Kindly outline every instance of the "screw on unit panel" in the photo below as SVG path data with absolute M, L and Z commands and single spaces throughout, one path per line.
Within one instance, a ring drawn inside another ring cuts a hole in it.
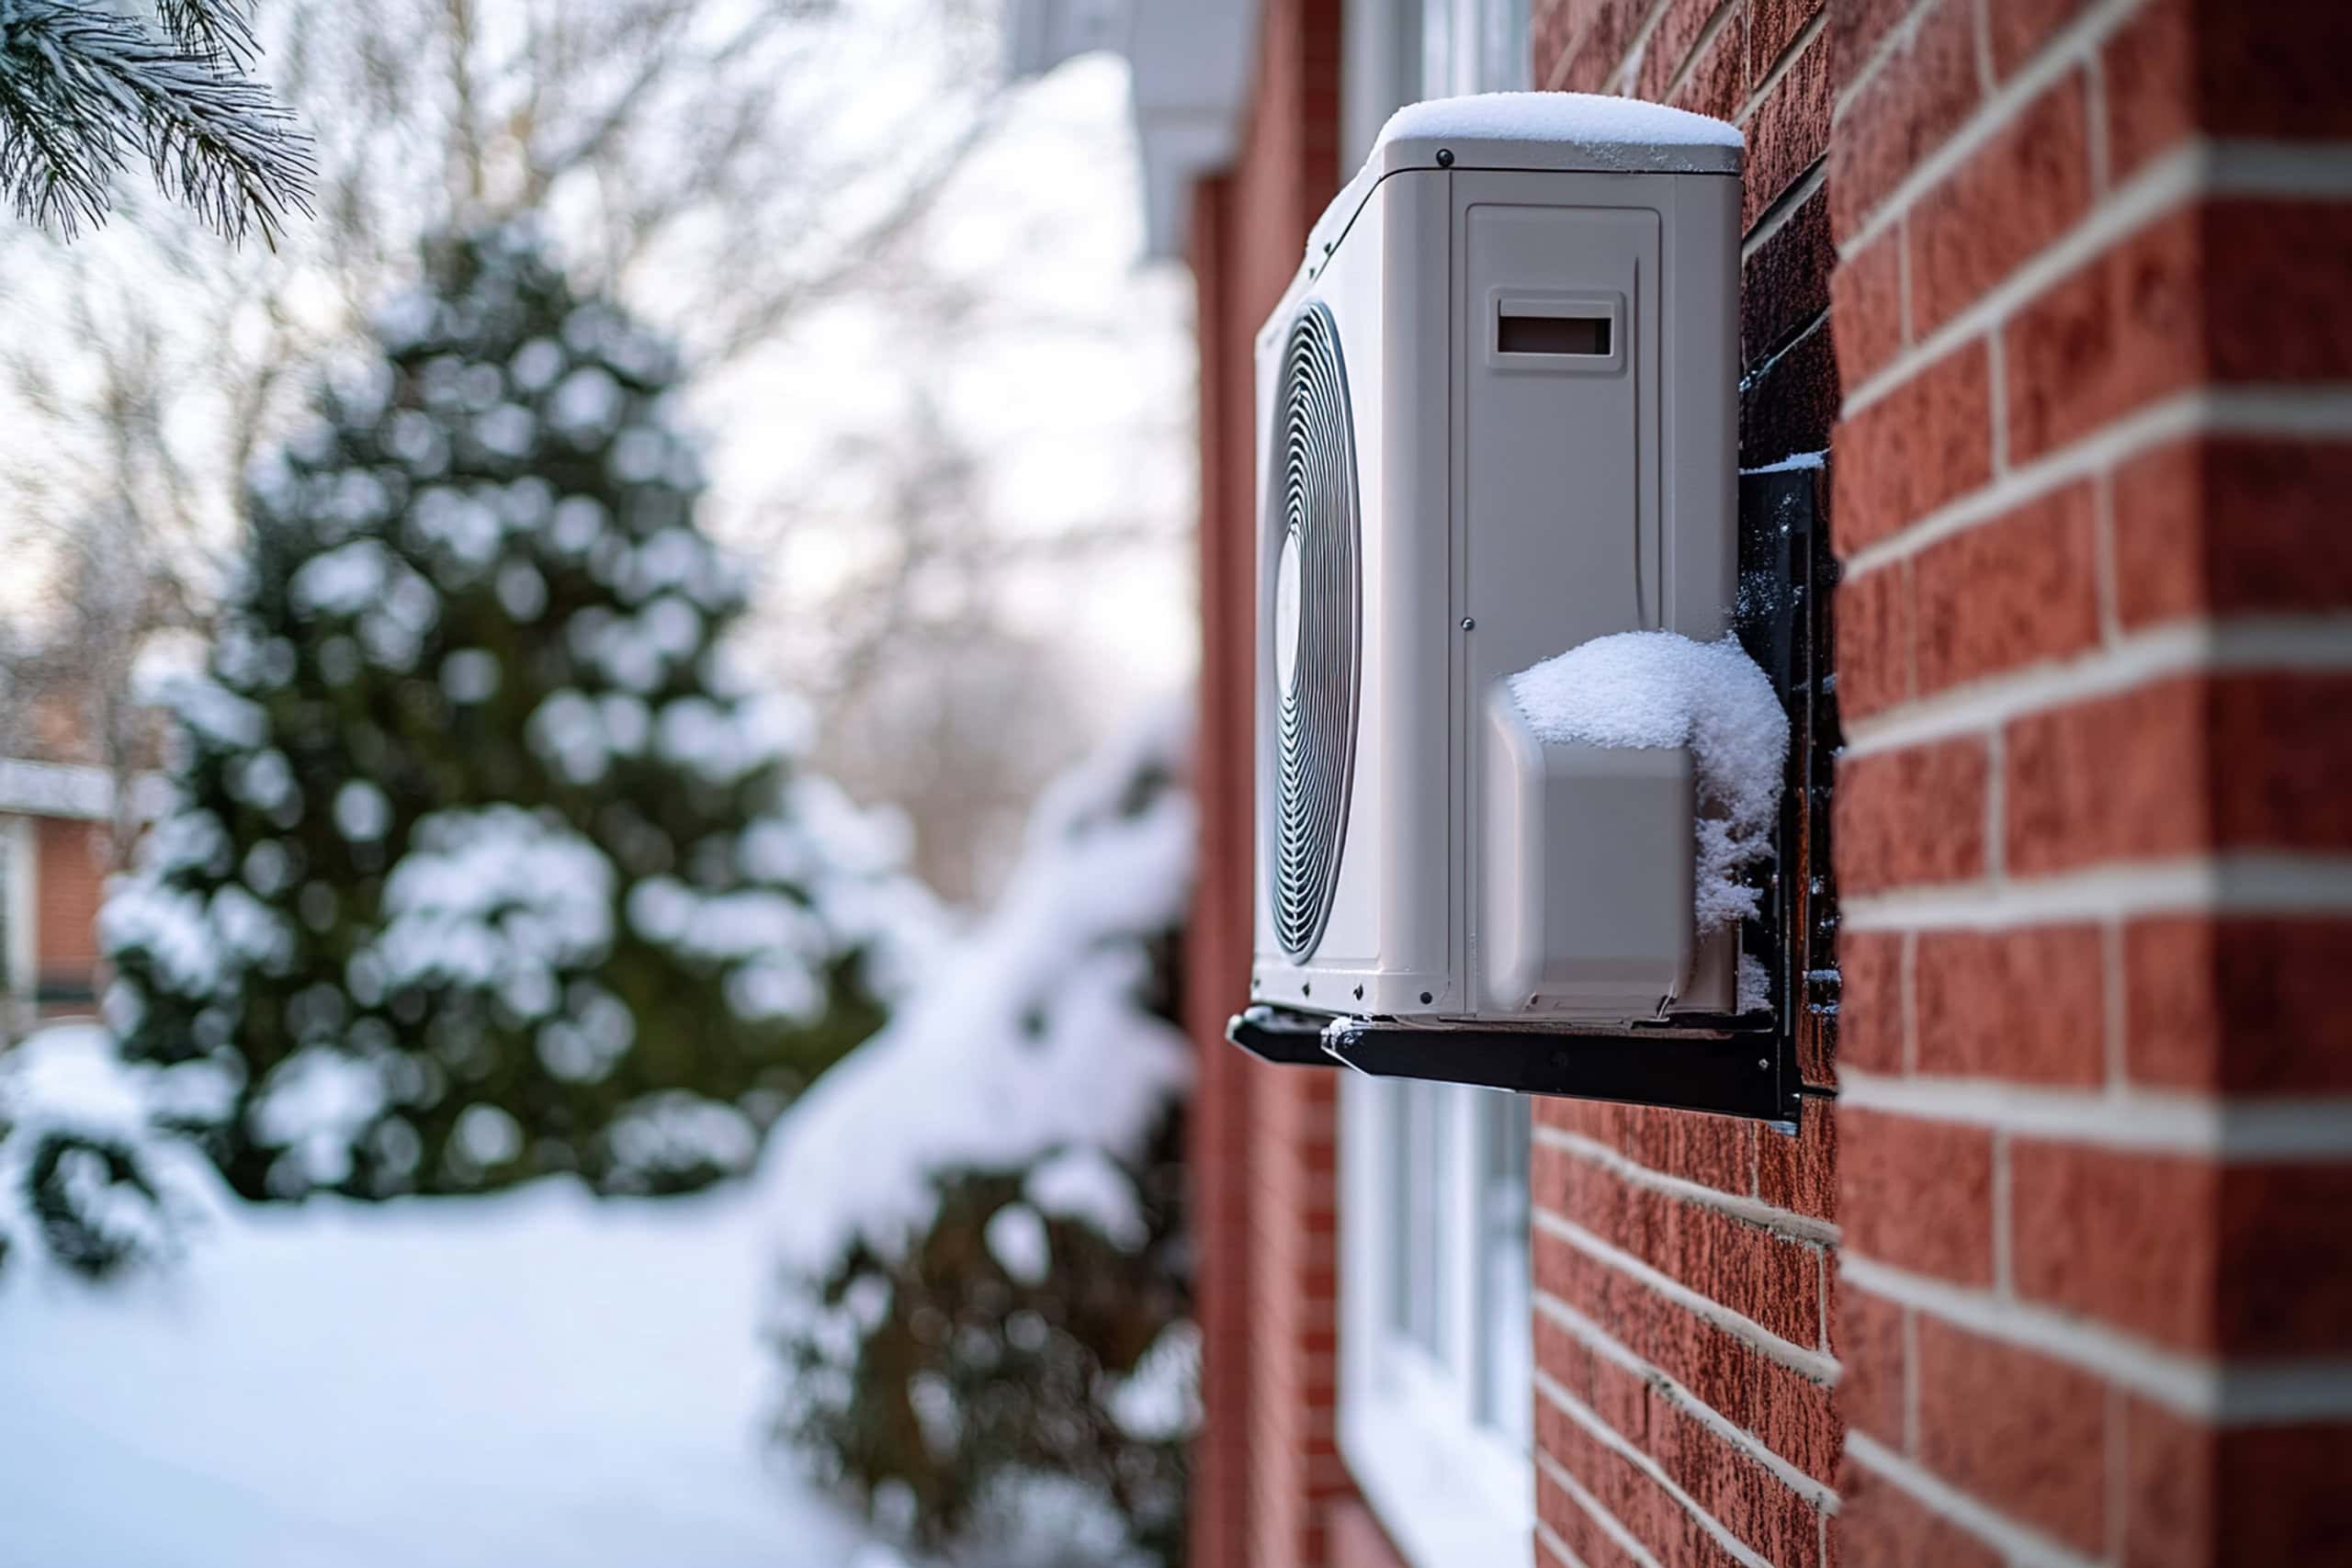
M 1759 1070 L 1770 1070 L 1770 1064 L 1769 1058 L 1758 1058 L 1758 1066 Z
M 1468 616 L 1464 616 L 1460 622 L 1460 628 L 1467 632 L 1475 627 L 1475 618 Z
M 1436 155 L 1436 160 L 1440 167 L 1451 167 L 1454 161 L 1454 156 L 1451 150 L 1440 149 Z
M 1419 994 L 1419 999 L 1422 1004 L 1429 1004 L 1433 1000 L 1432 993 L 1424 991 Z
M 1361 1001 L 1364 993 L 1363 985 L 1359 984 L 1353 987 L 1353 997 Z

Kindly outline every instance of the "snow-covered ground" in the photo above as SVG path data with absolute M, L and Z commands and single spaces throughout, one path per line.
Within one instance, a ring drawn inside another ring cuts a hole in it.
M 550 1179 L 500 1197 L 220 1208 L 168 1267 L 93 1289 L 28 1258 L 0 1269 L 0 1568 L 562 1568 L 675 1563 L 701 1568 L 876 1568 L 894 1561 L 764 1458 L 761 1428 L 776 1375 L 756 1319 L 770 1292 L 772 1212 L 752 1182 L 673 1201 L 594 1200 L 574 1184 Z M 46 1049 L 103 1048 L 97 1030 L 50 1031 Z

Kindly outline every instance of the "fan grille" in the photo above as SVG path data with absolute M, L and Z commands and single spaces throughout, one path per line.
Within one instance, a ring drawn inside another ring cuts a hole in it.
M 1285 593 L 1295 565 L 1295 615 L 1286 604 L 1272 619 L 1276 636 L 1295 636 L 1285 664 L 1281 649 L 1266 665 L 1277 684 L 1278 741 L 1272 908 L 1276 935 L 1286 954 L 1302 961 L 1316 951 L 1331 914 L 1344 836 L 1356 742 L 1361 626 L 1360 519 L 1351 416 L 1337 323 L 1325 305 L 1315 301 L 1294 322 L 1285 346 L 1275 408 L 1274 448 L 1279 459 L 1280 547 Z

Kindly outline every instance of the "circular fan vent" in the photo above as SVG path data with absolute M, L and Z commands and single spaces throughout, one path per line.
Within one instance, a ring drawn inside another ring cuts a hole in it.
M 1298 315 L 1285 346 L 1274 412 L 1273 448 L 1279 466 L 1270 503 L 1280 507 L 1281 534 L 1271 540 L 1273 592 L 1272 675 L 1279 723 L 1272 855 L 1274 925 L 1284 953 L 1302 961 L 1316 950 L 1331 913 L 1349 807 L 1356 739 L 1361 625 L 1360 525 L 1352 423 L 1337 322 L 1318 301 Z

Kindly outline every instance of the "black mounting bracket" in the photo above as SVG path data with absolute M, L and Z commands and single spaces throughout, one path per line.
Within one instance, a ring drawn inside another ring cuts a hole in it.
M 1370 1076 L 1474 1085 L 1531 1094 L 1613 1101 L 1759 1120 L 1795 1132 L 1802 1098 L 1776 1030 L 1766 1028 L 1715 1033 L 1679 1029 L 1629 1033 L 1397 1024 L 1349 1017 L 1327 1018 L 1258 1004 L 1228 1022 L 1227 1039 L 1263 1060 L 1280 1065 L 1326 1066 L 1337 1063 Z
M 1792 719 L 1792 745 L 1771 877 L 1761 890 L 1760 917 L 1746 927 L 1745 949 L 1770 975 L 1770 1010 L 1600 1032 L 1464 1026 L 1317 1015 L 1256 1004 L 1229 1021 L 1227 1039 L 1271 1064 L 1319 1066 L 1339 1063 L 1371 1076 L 1483 1086 L 1517 1092 L 1627 1103 L 1758 1120 L 1796 1133 L 1804 1100 L 1835 1094 L 1823 1086 L 1838 1008 L 1834 897 L 1829 858 L 1829 782 L 1838 739 L 1828 609 L 1837 572 L 1823 518 L 1824 470 L 1797 463 L 1741 475 L 1740 592 L 1733 624 L 1744 648 L 1774 682 Z

